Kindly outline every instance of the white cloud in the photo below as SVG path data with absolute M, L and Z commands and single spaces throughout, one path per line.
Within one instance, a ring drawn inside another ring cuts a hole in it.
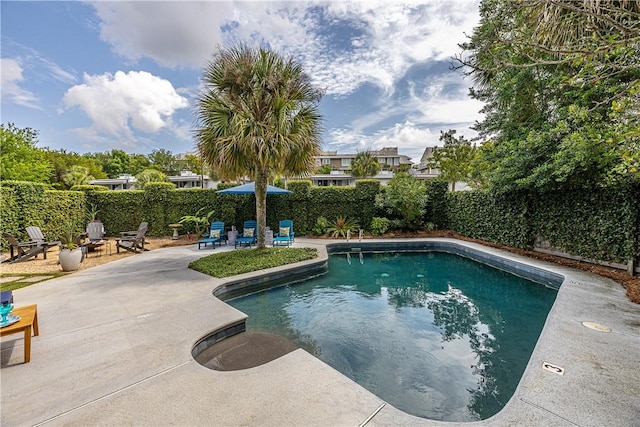
M 178 94 L 170 82 L 144 71 L 131 71 L 127 73 L 119 71 L 113 75 L 108 73 L 100 75 L 84 75 L 84 83 L 70 88 L 64 96 L 63 100 L 67 108 L 78 107 L 91 119 L 92 125 L 84 135 L 99 134 L 107 134 L 132 139 L 132 128 L 148 133 L 155 133 L 161 129 L 172 126 L 171 117 L 176 110 L 187 107 L 188 103 L 186 99 Z
M 31 108 L 40 109 L 39 100 L 34 93 L 21 87 L 20 84 L 24 80 L 22 67 L 17 60 L 8 58 L 0 58 L 0 86 L 3 99 L 8 99 L 19 105 Z
M 233 40 L 249 43 L 265 43 L 286 54 L 292 55 L 302 60 L 316 83 L 326 89 L 327 94 L 342 95 L 351 93 L 364 83 L 370 83 L 390 93 L 396 81 L 401 78 L 412 65 L 422 62 L 447 59 L 459 50 L 456 44 L 464 40 L 464 31 L 470 33 L 478 21 L 478 1 L 459 1 L 435 0 L 424 2 L 377 0 L 369 1 L 299 2 L 98 2 L 93 4 L 100 21 L 100 35 L 119 55 L 132 60 L 151 58 L 161 65 L 171 67 L 203 68 L 217 47 Z M 342 34 L 340 40 L 333 40 L 325 31 L 332 26 L 353 28 L 353 35 Z

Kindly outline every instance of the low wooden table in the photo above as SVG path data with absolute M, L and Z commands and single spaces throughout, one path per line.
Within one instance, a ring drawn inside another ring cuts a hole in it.
M 39 336 L 37 313 L 37 304 L 14 308 L 14 310 L 10 313 L 19 317 L 20 317 L 20 321 L 6 327 L 0 328 L 0 337 L 21 332 L 24 332 L 24 363 L 30 362 L 31 341 L 32 327 L 33 329 L 33 336 Z

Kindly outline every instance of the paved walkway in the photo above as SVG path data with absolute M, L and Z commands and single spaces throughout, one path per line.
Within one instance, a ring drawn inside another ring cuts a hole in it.
M 356 426 L 366 422 L 370 425 L 444 425 L 400 412 L 303 350 L 296 350 L 262 366 L 240 371 L 223 372 L 206 369 L 192 359 L 191 350 L 198 339 L 210 332 L 243 319 L 243 314 L 213 297 L 210 292 L 224 282 L 187 269 L 188 263 L 212 251 L 190 246 L 155 250 L 13 291 L 17 305 L 38 304 L 40 335 L 32 340 L 31 363 L 22 364 L 22 340 L 18 334 L 1 338 L 1 425 L 165 425 Z M 581 426 L 640 426 L 640 306 L 628 302 L 620 285 L 588 273 L 543 263 L 486 247 L 486 251 L 532 265 L 543 266 L 566 277 L 525 374 L 513 398 L 500 413 L 480 425 Z M 586 320 L 611 327 L 611 333 L 596 332 L 581 325 Z M 541 369 L 544 361 L 566 368 L 563 377 Z M 297 239 L 296 245 L 317 246 L 324 257 L 324 241 Z M 474 243 L 457 242 L 461 245 L 478 248 Z

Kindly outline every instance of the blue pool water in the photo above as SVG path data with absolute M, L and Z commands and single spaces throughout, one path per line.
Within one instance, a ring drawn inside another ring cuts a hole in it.
M 408 413 L 425 418 L 448 421 L 471 421 L 485 419 L 497 413 L 511 397 L 523 373 L 556 296 L 555 290 L 453 254 L 433 252 L 418 253 L 352 254 L 348 260 L 346 254 L 330 255 L 328 274 L 300 283 L 271 289 L 231 300 L 230 304 L 248 315 L 247 330 L 265 330 L 283 335 L 392 405 Z

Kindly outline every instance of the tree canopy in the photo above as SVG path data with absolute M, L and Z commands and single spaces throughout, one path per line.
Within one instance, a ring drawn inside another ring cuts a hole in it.
M 640 105 L 640 8 L 638 1 L 590 0 L 582 2 L 542 0 L 519 2 L 507 0 L 482 0 L 480 8 L 481 22 L 455 59 L 454 66 L 473 78 L 472 97 L 485 102 L 485 118 L 474 126 L 487 146 L 480 150 L 483 176 L 489 187 L 503 191 L 516 188 L 548 189 L 564 186 L 584 187 L 630 176 L 640 177 L 640 123 L 638 117 Z
M 5 180 L 17 180 L 48 183 L 53 171 L 52 165 L 48 161 L 43 151 L 36 147 L 38 140 L 38 132 L 30 128 L 18 128 L 12 122 L 5 125 L 0 123 L 0 145 L 1 149 L 0 156 L 0 179 Z

